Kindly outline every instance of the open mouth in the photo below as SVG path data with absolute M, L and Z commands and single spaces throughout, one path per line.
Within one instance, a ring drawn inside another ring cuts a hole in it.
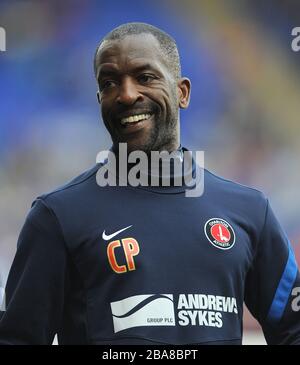
M 127 117 L 122 118 L 120 122 L 123 127 L 128 127 L 126 126 L 134 125 L 147 120 L 150 119 L 153 114 L 148 113 L 146 114 L 140 114 L 134 115 Z

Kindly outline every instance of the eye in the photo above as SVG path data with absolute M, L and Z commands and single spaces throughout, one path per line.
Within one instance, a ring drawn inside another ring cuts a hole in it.
M 152 81 L 157 78 L 155 76 L 151 74 L 148 74 L 144 73 L 146 74 L 142 74 L 138 77 L 138 81 L 141 83 L 146 84 Z
M 101 82 L 100 83 L 100 91 L 102 91 L 106 89 L 110 88 L 116 85 L 116 82 L 112 80 L 105 80 Z

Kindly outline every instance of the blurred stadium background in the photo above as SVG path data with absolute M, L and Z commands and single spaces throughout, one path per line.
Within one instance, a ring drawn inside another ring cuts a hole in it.
M 0 54 L 0 286 L 4 284 L 16 247 L 17 237 L 32 202 L 37 195 L 53 189 L 94 164 L 97 152 L 110 147 L 109 136 L 102 124 L 96 98 L 96 88 L 92 64 L 95 48 L 102 36 L 119 24 L 131 21 L 148 22 L 169 32 L 177 41 L 181 55 L 184 75 L 190 77 L 193 84 L 191 106 L 181 114 L 182 143 L 191 149 L 205 151 L 206 167 L 219 175 L 261 189 L 267 194 L 295 249 L 298 261 L 300 257 L 299 239 L 300 235 L 299 213 L 300 199 L 299 189 L 300 173 L 299 165 L 300 73 L 300 54 L 291 50 L 291 28 L 300 25 L 300 1 L 218 0 L 141 0 L 97 0 L 54 0 L 34 1 L 0 0 L 0 25 L 7 30 L 7 51 Z M 258 324 L 246 310 L 245 315 L 245 343 L 265 343 Z

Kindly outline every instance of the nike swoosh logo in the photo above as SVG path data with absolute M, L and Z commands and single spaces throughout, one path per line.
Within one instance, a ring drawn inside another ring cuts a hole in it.
M 107 241 L 111 239 L 120 233 L 130 228 L 131 227 L 133 226 L 131 225 L 129 226 L 124 228 L 120 230 L 109 235 L 106 235 L 105 230 L 104 230 L 102 234 L 102 238 Z

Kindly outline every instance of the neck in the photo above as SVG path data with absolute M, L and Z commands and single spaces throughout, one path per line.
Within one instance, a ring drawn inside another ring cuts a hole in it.
M 134 151 L 131 153 L 127 153 L 126 144 L 120 144 L 117 152 L 113 146 L 111 149 L 115 162 L 112 166 L 120 181 L 127 180 L 127 178 L 133 177 L 137 181 L 142 181 L 147 182 L 148 186 L 152 186 L 154 181 L 156 186 L 178 186 L 178 180 L 183 184 L 186 176 L 191 174 L 194 169 L 192 160 L 184 159 L 184 150 L 181 145 L 175 150 L 171 152 L 165 151 L 151 151 L 148 155 L 142 151 Z M 131 185 L 130 180 L 128 185 Z

